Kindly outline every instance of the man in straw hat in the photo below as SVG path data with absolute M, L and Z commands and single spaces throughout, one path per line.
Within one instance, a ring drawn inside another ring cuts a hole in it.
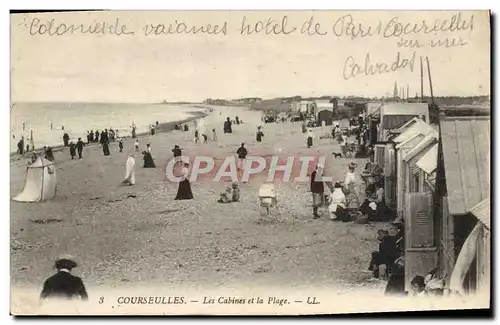
M 41 299 L 55 298 L 64 299 L 71 299 L 78 298 L 82 300 L 88 300 L 88 295 L 84 285 L 80 277 L 75 276 L 71 274 L 71 270 L 77 266 L 77 263 L 68 257 L 67 257 L 56 260 L 55 267 L 57 269 L 57 273 L 49 278 L 44 282 L 43 289 L 40 295 Z

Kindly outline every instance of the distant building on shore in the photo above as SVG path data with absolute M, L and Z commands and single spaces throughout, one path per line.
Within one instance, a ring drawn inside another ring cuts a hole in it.
M 322 125 L 322 122 L 325 122 L 326 125 L 332 125 L 333 123 L 333 117 L 334 103 L 330 100 L 317 100 L 315 101 L 314 110 L 314 114 L 315 118 L 317 121 L 318 125 Z

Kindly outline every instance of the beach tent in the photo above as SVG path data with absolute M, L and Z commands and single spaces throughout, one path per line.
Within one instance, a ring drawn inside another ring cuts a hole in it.
M 23 202 L 37 202 L 49 200 L 55 196 L 56 190 L 56 169 L 54 163 L 40 156 L 36 161 L 27 167 L 26 178 L 24 190 L 20 194 L 13 198 L 14 201 Z

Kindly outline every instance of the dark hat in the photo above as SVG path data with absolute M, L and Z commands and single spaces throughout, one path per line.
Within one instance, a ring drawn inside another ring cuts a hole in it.
M 174 149 L 179 149 L 179 147 L 180 146 L 176 145 L 175 144 Z
M 66 269 L 70 270 L 76 267 L 77 267 L 77 263 L 74 261 L 70 259 L 62 258 L 64 259 L 58 259 L 55 263 L 55 268 L 59 270 L 62 269 Z
M 244 146 L 245 144 L 246 143 L 241 143 L 241 146 Z
M 341 184 L 338 182 L 337 181 L 334 185 L 334 188 L 342 188 Z

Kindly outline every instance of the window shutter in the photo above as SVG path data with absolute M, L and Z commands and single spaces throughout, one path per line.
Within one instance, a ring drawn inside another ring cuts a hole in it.
M 432 202 L 432 197 L 430 193 L 412 193 L 407 195 L 408 198 L 406 207 L 408 210 L 406 216 L 410 218 L 409 223 L 411 232 L 410 235 L 410 247 L 414 248 L 429 247 L 434 247 L 434 226 Z

